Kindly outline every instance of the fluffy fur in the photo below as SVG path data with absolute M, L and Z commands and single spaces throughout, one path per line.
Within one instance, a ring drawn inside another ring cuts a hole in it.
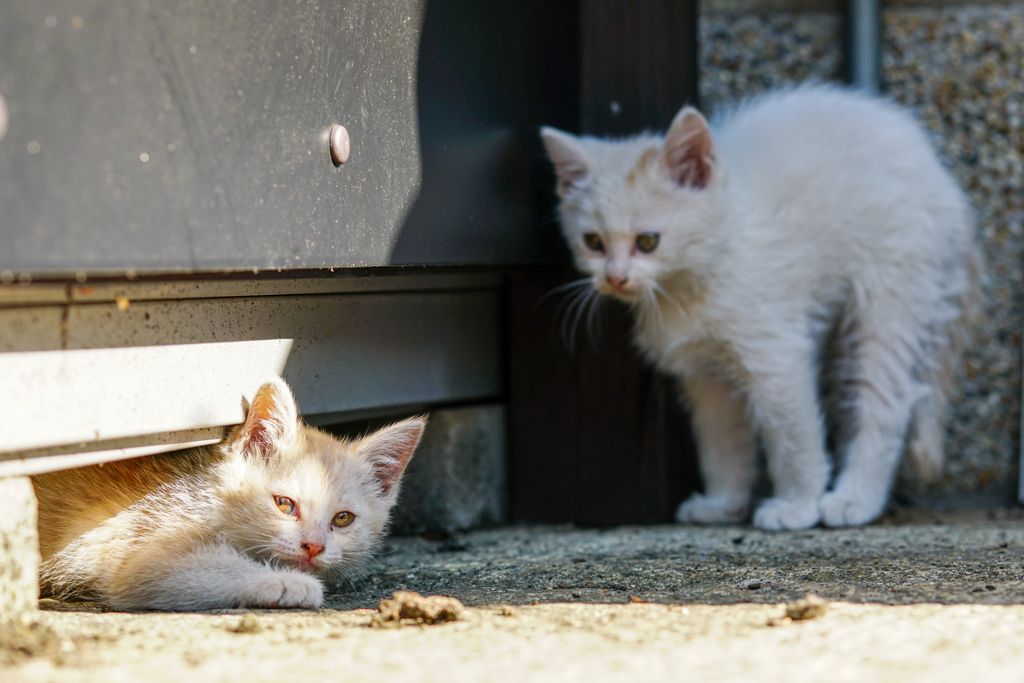
M 249 408 L 246 421 L 218 446 L 47 474 L 32 478 L 39 502 L 39 529 L 44 590 L 55 595 L 92 597 L 118 609 L 192 610 L 243 606 L 317 608 L 323 601 L 323 578 L 333 578 L 359 569 L 369 558 L 385 532 L 390 510 L 397 500 L 401 477 L 426 425 L 424 418 L 407 419 L 354 442 L 340 440 L 300 423 L 290 389 L 279 379 L 262 387 Z
M 580 138 L 546 127 L 541 133 L 557 173 L 562 229 L 588 286 L 629 303 L 636 311 L 635 342 L 652 363 L 680 380 L 693 418 L 705 491 L 684 502 L 676 512 L 679 523 L 728 523 L 747 518 L 755 476 L 758 441 L 762 442 L 774 491 L 754 512 L 754 524 L 765 529 L 858 525 L 871 521 L 883 510 L 900 455 L 905 449 L 924 476 L 936 476 L 942 468 L 942 418 L 959 351 L 978 300 L 979 259 L 969 204 L 910 115 L 887 101 L 826 86 L 805 86 L 752 99 L 711 126 L 691 107 L 680 111 L 665 137 L 644 135 L 620 141 Z M 826 418 L 835 447 L 836 477 L 826 450 Z

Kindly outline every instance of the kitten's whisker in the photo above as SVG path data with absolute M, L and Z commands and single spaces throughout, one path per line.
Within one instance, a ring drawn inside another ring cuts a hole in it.
M 586 277 L 557 286 L 553 288 L 539 298 L 535 305 L 539 306 L 542 303 L 555 294 L 579 287 L 587 286 L 591 282 L 591 278 Z
M 586 300 L 590 297 L 593 290 L 587 289 L 581 289 L 570 297 L 564 311 L 562 323 L 562 335 L 563 341 L 571 352 L 575 347 L 575 326 L 578 322 L 578 318 L 574 313 L 579 307 L 585 304 Z
M 592 348 L 599 351 L 601 336 L 602 308 L 603 298 L 596 293 L 596 290 L 592 290 L 596 294 L 588 301 L 587 332 L 588 340 Z
M 653 323 L 653 326 L 660 327 L 664 325 L 664 319 L 663 312 L 657 298 L 656 292 L 652 289 L 645 288 L 638 306 L 640 312 L 637 322 L 639 326 L 646 326 Z
M 573 309 L 583 300 L 587 297 L 589 289 L 585 288 L 581 288 L 569 295 L 563 300 L 564 306 L 563 312 L 568 316 L 572 316 Z
M 573 320 L 571 330 L 571 347 L 575 349 L 575 341 L 577 332 L 585 316 L 588 307 L 598 294 L 595 289 L 587 289 L 579 300 Z
M 682 304 L 667 292 L 660 284 L 655 281 L 652 281 L 652 289 L 656 296 L 658 293 L 674 306 L 682 317 L 686 318 L 686 312 Z

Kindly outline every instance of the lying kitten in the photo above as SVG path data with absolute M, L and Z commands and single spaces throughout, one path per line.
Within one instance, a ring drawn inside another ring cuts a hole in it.
M 299 422 L 293 396 L 282 380 L 264 385 L 253 400 L 244 423 L 218 446 L 33 476 L 38 502 L 43 591 L 58 595 L 91 597 L 118 609 L 195 610 L 238 606 L 316 608 L 324 601 L 321 577 L 344 574 L 364 564 L 380 541 L 398 495 L 401 477 L 425 427 L 424 418 L 404 420 L 355 442 L 341 441 Z
M 941 473 L 944 407 L 957 356 L 978 298 L 979 260 L 968 201 L 938 160 L 922 130 L 908 114 L 888 102 L 821 85 L 771 93 L 744 105 L 713 127 L 692 107 L 681 110 L 664 138 L 646 135 L 619 141 L 579 138 L 546 127 L 541 133 L 556 170 L 562 228 L 578 265 L 596 291 L 624 300 L 636 310 L 635 342 L 651 362 L 680 381 L 692 413 L 705 489 L 682 504 L 675 515 L 681 523 L 731 523 L 746 519 L 755 478 L 757 439 L 762 440 L 775 493 L 754 512 L 754 523 L 765 530 L 866 524 L 881 513 L 903 448 L 924 475 Z M 823 414 L 829 419 L 841 469 L 831 487 Z M 819 395 L 819 386 L 828 386 L 827 401 Z

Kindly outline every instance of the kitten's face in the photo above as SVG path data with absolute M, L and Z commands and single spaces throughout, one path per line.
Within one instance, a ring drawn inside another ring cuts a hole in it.
M 426 423 L 421 418 L 408 419 L 355 442 L 337 439 L 294 421 L 294 410 L 277 410 L 277 416 L 265 419 L 271 426 L 271 440 L 256 436 L 257 453 L 252 451 L 254 440 L 246 441 L 244 425 L 235 440 L 248 445 L 234 450 L 225 462 L 224 491 L 225 526 L 222 530 L 236 548 L 254 557 L 314 573 L 339 572 L 361 565 L 371 554 L 385 532 L 391 509 L 397 500 L 401 476 Z M 277 429 L 291 419 L 294 429 Z M 250 415 L 258 409 L 255 400 Z
M 700 273 L 712 256 L 714 236 L 710 231 L 716 210 L 717 187 L 709 132 L 702 117 L 691 110 L 683 110 L 688 114 L 680 124 L 681 113 L 665 140 L 649 135 L 622 141 L 607 141 L 588 138 L 577 138 L 548 128 L 541 131 L 558 176 L 559 209 L 564 236 L 573 252 L 577 268 L 592 277 L 593 286 L 600 292 L 634 304 L 657 296 L 668 276 L 683 269 Z

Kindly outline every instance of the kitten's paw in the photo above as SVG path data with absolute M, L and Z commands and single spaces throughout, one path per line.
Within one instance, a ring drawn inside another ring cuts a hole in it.
M 746 504 L 735 502 L 724 497 L 710 496 L 695 493 L 678 507 L 675 516 L 677 522 L 683 524 L 726 524 L 743 522 L 747 518 L 748 509 Z
M 319 608 L 323 601 L 323 585 L 317 578 L 300 572 L 284 571 L 271 571 L 254 582 L 243 606 L 254 607 L 287 608 Z
M 781 498 L 771 498 L 764 501 L 754 513 L 753 522 L 756 527 L 767 530 L 788 530 L 805 529 L 815 526 L 820 520 L 820 513 L 817 501 L 813 499 L 799 500 L 789 500 Z
M 819 504 L 822 520 L 825 525 L 830 527 L 857 526 L 868 524 L 880 515 L 885 505 L 885 500 L 866 500 L 861 496 L 854 496 L 840 490 L 826 493 L 822 497 Z

